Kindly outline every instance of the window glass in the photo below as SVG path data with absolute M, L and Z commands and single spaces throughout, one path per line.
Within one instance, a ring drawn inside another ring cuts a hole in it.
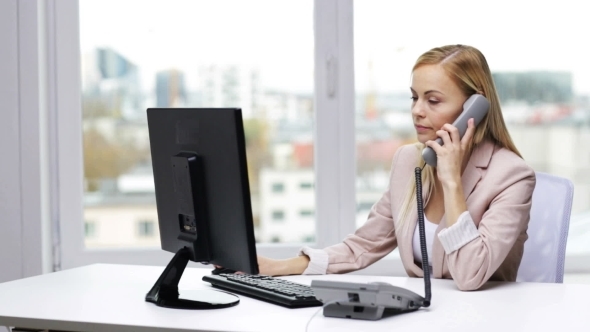
M 285 219 L 285 215 L 284 211 L 278 210 L 276 210 L 272 212 L 272 218 L 274 221 L 281 222 Z
M 313 1 L 239 1 L 159 0 L 142 1 L 120 0 L 80 0 L 80 34 L 81 40 L 83 143 L 84 151 L 84 219 L 95 221 L 93 226 L 86 225 L 86 247 L 159 247 L 159 238 L 146 115 L 146 109 L 152 107 L 240 107 L 243 115 L 255 235 L 258 242 L 279 242 L 298 241 L 315 237 L 315 224 L 312 219 L 297 238 L 289 238 L 290 228 L 274 229 L 268 237 L 263 236 L 274 220 L 270 210 L 288 206 L 294 198 L 283 194 L 280 201 L 269 202 L 261 198 L 274 190 L 273 183 L 277 180 L 299 183 L 301 176 L 313 179 L 313 9 Z M 298 214 L 285 214 L 283 224 L 294 225 L 299 222 Z M 303 193 L 294 193 L 314 205 L 314 190 L 308 190 Z M 262 171 L 273 172 L 267 183 Z M 137 227 L 136 220 L 154 220 L 152 224 L 141 222 Z
M 300 210 L 299 215 L 302 217 L 312 217 L 314 213 L 313 211 L 309 210 Z
M 88 238 L 92 238 L 96 236 L 96 225 L 94 222 L 90 221 L 86 221 L 84 225 L 85 227 L 85 237 Z
M 313 188 L 313 187 L 312 183 L 307 182 L 303 182 L 301 183 L 300 183 L 299 187 L 302 189 L 309 189 Z
M 282 183 L 274 183 L 272 186 L 272 192 L 275 193 L 282 193 L 284 190 L 284 184 Z
M 371 205 L 366 202 L 376 202 L 387 187 L 389 167 L 394 153 L 399 146 L 415 141 L 415 134 L 410 113 L 410 80 L 411 68 L 420 54 L 434 47 L 450 44 L 464 44 L 476 47 L 486 56 L 500 96 L 504 117 L 513 140 L 524 158 L 535 171 L 549 173 L 570 179 L 576 186 L 567 249 L 568 255 L 590 254 L 590 206 L 590 132 L 590 65 L 583 36 L 587 30 L 584 3 L 576 1 L 565 0 L 558 3 L 529 1 L 497 1 L 478 9 L 472 1 L 449 0 L 445 1 L 398 2 L 381 0 L 367 0 L 354 2 L 355 27 L 356 131 L 357 153 L 357 199 L 358 205 L 357 226 L 364 223 Z
M 153 221 L 149 221 L 143 220 L 138 222 L 138 236 L 141 238 L 146 238 L 153 237 L 155 233 L 154 230 L 154 226 L 155 226 Z

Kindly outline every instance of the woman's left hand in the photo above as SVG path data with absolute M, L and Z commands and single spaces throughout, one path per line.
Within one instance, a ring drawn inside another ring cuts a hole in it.
M 474 120 L 472 118 L 468 120 L 468 126 L 464 136 L 460 139 L 458 129 L 454 126 L 447 123 L 441 129 L 437 131 L 437 135 L 444 141 L 442 146 L 433 140 L 425 142 L 425 145 L 431 147 L 437 155 L 437 176 L 443 186 L 450 185 L 461 185 L 461 176 L 463 164 L 467 149 L 475 131 Z

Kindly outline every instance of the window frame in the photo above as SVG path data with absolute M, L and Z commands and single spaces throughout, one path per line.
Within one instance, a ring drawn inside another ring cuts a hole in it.
M 4 158 L 0 175 L 0 213 L 6 221 L 0 236 L 0 256 L 0 262 L 11 267 L 0 273 L 0 282 L 47 273 L 53 270 L 53 259 L 52 255 L 55 251 L 52 240 L 49 184 L 51 167 L 47 137 L 48 125 L 51 120 L 48 116 L 49 95 L 48 91 L 47 62 L 48 56 L 45 32 L 47 22 L 45 2 L 23 1 L 11 0 L 0 3 L 0 19 L 2 27 L 0 35 L 0 44 L 2 45 L 0 69 L 0 99 L 4 102 L 3 120 L 0 124 L 0 149 Z
M 18 170 L 18 184 L 10 179 L 14 174 L 1 174 L 1 178 L 20 190 L 22 200 L 15 211 L 8 209 L 9 215 L 16 215 L 21 224 L 19 230 L 13 227 L 8 231 L 27 243 L 38 239 L 40 243 L 20 256 L 22 277 L 47 272 L 47 260 L 53 262 L 53 270 L 65 269 L 95 263 L 166 265 L 173 255 L 158 248 L 148 249 L 86 249 L 84 244 L 82 144 L 81 135 L 81 90 L 78 0 L 49 0 L 33 2 L 15 1 L 19 27 L 24 29 L 14 31 L 18 39 L 19 73 L 30 73 L 18 77 L 19 113 L 19 133 L 20 147 L 11 153 L 24 163 L 31 156 L 42 161 L 34 167 L 25 167 Z M 315 212 L 317 241 L 311 246 L 319 248 L 338 243 L 355 229 L 356 202 L 355 193 L 355 137 L 354 112 L 355 91 L 354 87 L 353 0 L 314 0 L 315 54 L 314 99 L 315 119 L 314 148 L 316 205 Z M 390 255 L 356 274 L 406 275 L 397 255 Z M 302 244 L 269 244 L 257 244 L 258 253 L 269 257 L 283 258 L 295 256 Z M 590 272 L 587 255 L 567 255 L 565 273 Z M 24 116 L 40 126 L 25 125 Z M 54 234 L 53 249 L 47 239 L 50 234 Z M 28 26 L 38 28 L 37 33 L 23 28 Z M 47 225 L 47 219 L 51 219 L 50 230 Z M 39 142 L 48 142 L 49 148 Z M 30 196 L 26 193 L 41 193 Z

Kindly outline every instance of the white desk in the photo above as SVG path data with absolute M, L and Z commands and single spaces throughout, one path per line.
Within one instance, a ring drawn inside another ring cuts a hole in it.
M 238 306 L 216 310 L 181 310 L 161 308 L 143 299 L 162 271 L 164 267 L 115 265 L 98 264 L 0 284 L 0 326 L 13 326 L 80 331 L 307 331 L 331 331 L 407 331 L 420 328 L 430 331 L 520 331 L 559 331 L 565 328 L 578 328 L 585 331 L 590 325 L 590 285 L 523 283 L 491 283 L 483 290 L 472 292 L 460 292 L 450 280 L 432 280 L 432 304 L 430 308 L 374 321 L 364 321 L 323 317 L 320 308 L 289 309 L 241 296 Z M 424 294 L 423 279 L 392 277 L 372 277 L 356 275 L 329 275 L 325 276 L 293 276 L 286 279 L 308 284 L 315 278 L 357 282 L 384 281 Z M 180 283 L 181 289 L 196 289 L 211 286 L 200 279 L 202 275 L 210 273 L 208 269 L 187 268 Z

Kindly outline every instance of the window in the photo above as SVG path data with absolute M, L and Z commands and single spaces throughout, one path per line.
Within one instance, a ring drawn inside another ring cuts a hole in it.
M 243 116 L 250 183 L 256 234 L 263 232 L 267 224 L 261 216 L 262 169 L 272 170 L 283 180 L 288 180 L 294 170 L 314 174 L 313 155 L 314 94 L 313 89 L 313 10 L 311 1 L 294 1 L 278 3 L 266 0 L 245 1 L 172 1 L 156 0 L 139 3 L 130 0 L 104 1 L 79 1 L 82 95 L 82 122 L 85 204 L 84 213 L 87 217 L 96 214 L 98 209 L 109 216 L 104 223 L 131 223 L 141 214 L 156 214 L 154 190 L 145 109 L 151 107 L 241 107 Z M 159 248 L 159 238 L 145 242 L 149 228 L 140 228 L 141 242 L 119 241 L 121 248 L 141 246 Z M 116 246 L 108 237 L 120 240 L 115 227 L 105 227 L 105 240 Z M 285 193 L 285 185 L 281 182 L 272 183 L 272 193 Z M 135 15 L 140 5 L 142 15 Z M 281 199 L 294 200 L 287 195 Z
M 129 244 L 118 234 L 122 231 L 134 233 L 135 228 L 114 223 L 113 220 L 124 220 L 126 225 L 146 215 L 156 215 L 151 220 L 157 220 L 153 190 L 148 179 L 150 162 L 146 155 L 147 131 L 143 122 L 145 107 L 160 103 L 176 106 L 233 106 L 238 96 L 244 114 L 250 185 L 258 254 L 279 258 L 290 257 L 297 252 L 303 238 L 314 239 L 316 246 L 321 247 L 339 240 L 354 229 L 353 156 L 354 137 L 340 134 L 352 132 L 353 90 L 352 41 L 352 1 L 295 1 L 279 3 L 267 0 L 243 1 L 171 1 L 155 0 L 142 2 L 142 16 L 136 18 L 137 3 L 133 1 L 95 1 L 55 1 L 47 4 L 48 32 L 48 49 L 55 51 L 48 68 L 48 87 L 53 113 L 51 127 L 55 134 L 55 206 L 60 216 L 62 259 L 56 265 L 66 268 L 95 263 L 124 263 L 166 264 L 169 260 L 168 254 L 160 249 L 158 236 Z M 100 239 L 109 243 L 93 243 L 80 232 L 81 219 L 99 211 L 99 206 L 90 209 L 92 203 L 103 204 L 105 198 L 113 202 L 123 198 L 127 203 L 107 206 L 114 212 L 101 227 L 109 225 L 116 231 Z M 293 191 L 294 197 L 283 197 L 283 204 L 275 204 L 269 183 L 285 181 L 285 186 L 296 188 L 302 180 L 314 183 L 315 190 Z M 270 211 L 278 206 L 285 211 L 285 222 L 297 226 L 297 232 L 275 230 Z M 297 213 L 299 206 L 311 207 L 316 215 L 302 224 Z M 107 167 L 87 151 L 92 149 L 115 161 Z M 228 30 L 210 28 L 224 20 L 231 21 Z M 299 202 L 287 212 L 284 208 L 290 202 Z M 284 242 L 282 246 L 266 245 L 272 241 Z M 87 142 L 85 150 L 81 149 L 84 138 Z M 103 17 L 109 17 L 109 24 L 104 24 Z M 135 17 L 132 25 L 128 24 L 131 16 Z M 220 39 L 226 48 L 218 47 Z M 85 206 L 82 212 L 75 206 Z M 78 165 L 85 160 L 84 169 Z M 243 87 L 236 91 L 236 83 Z M 78 192 L 83 186 L 84 196 Z M 108 105 L 121 105 L 113 109 Z
M 587 221 L 588 184 L 583 175 L 588 174 L 590 151 L 580 151 L 577 141 L 587 142 L 588 122 L 586 118 L 588 98 L 587 67 L 579 41 L 584 11 L 578 3 L 569 0 L 551 8 L 535 3 L 537 15 L 529 16 L 530 2 L 510 3 L 511 10 L 500 14 L 492 12 L 501 5 L 489 9 L 491 18 L 503 17 L 502 24 L 481 22 L 481 16 L 455 18 L 455 8 L 473 5 L 465 1 L 435 2 L 417 7 L 412 4 L 373 0 L 361 1 L 294 1 L 285 6 L 302 6 L 301 16 L 291 7 L 281 11 L 273 2 L 248 1 L 242 10 L 235 10 L 240 3 L 196 1 L 146 1 L 146 18 L 118 29 L 115 21 L 128 23 L 136 1 L 48 1 L 46 15 L 53 24 L 47 31 L 49 49 L 53 51 L 48 69 L 50 103 L 55 111 L 48 119 L 55 136 L 49 142 L 57 147 L 54 158 L 50 158 L 57 177 L 53 206 L 59 210 L 63 269 L 97 262 L 163 264 L 170 260 L 159 248 L 159 242 L 142 246 L 142 250 L 124 250 L 132 245 L 119 243 L 107 251 L 94 250 L 80 222 L 93 219 L 74 207 L 85 205 L 95 199 L 88 189 L 124 191 L 128 198 L 153 191 L 138 173 L 112 186 L 106 181 L 85 179 L 78 164 L 84 159 L 81 148 L 83 130 L 111 130 L 113 121 L 89 126 L 78 119 L 77 114 L 97 116 L 100 112 L 80 110 L 81 91 L 80 79 L 89 71 L 86 65 L 80 70 L 81 54 L 92 40 L 108 54 L 108 47 L 132 63 L 139 58 L 158 58 L 168 65 L 188 53 L 162 54 L 168 47 L 156 48 L 150 38 L 165 35 L 149 17 L 156 5 L 165 3 L 169 15 L 185 14 L 177 5 L 231 6 L 232 12 L 217 10 L 198 11 L 237 22 L 231 15 L 248 16 L 248 22 L 233 25 L 243 27 L 255 22 L 267 22 L 267 16 L 275 17 L 272 42 L 290 41 L 270 50 L 283 49 L 286 56 L 275 56 L 283 65 L 270 73 L 276 77 L 304 77 L 302 87 L 290 90 L 311 92 L 313 98 L 285 98 L 266 89 L 270 84 L 253 84 L 246 89 L 254 95 L 268 93 L 262 113 L 280 129 L 278 118 L 293 115 L 290 111 L 278 112 L 274 109 L 293 110 L 292 105 L 305 105 L 313 114 L 307 122 L 289 123 L 289 138 L 306 144 L 275 144 L 272 157 L 256 161 L 278 165 L 275 169 L 261 167 L 258 175 L 261 179 L 267 171 L 285 174 L 298 168 L 312 178 L 314 190 L 307 191 L 317 220 L 310 222 L 311 236 L 317 247 L 336 243 L 354 230 L 356 218 L 366 220 L 356 202 L 376 201 L 380 196 L 395 147 L 414 138 L 407 115 L 409 70 L 418 54 L 435 45 L 460 42 L 477 46 L 486 54 L 493 70 L 499 72 L 571 71 L 572 75 L 572 93 L 575 97 L 577 128 L 562 120 L 535 125 L 516 122 L 524 114 L 519 107 L 509 107 L 514 138 L 530 163 L 546 171 L 571 178 L 577 186 L 568 245 L 568 262 L 579 257 L 577 268 L 589 270 L 585 263 L 590 253 L 581 238 Z M 237 52 L 227 52 L 218 58 L 228 73 L 238 77 L 232 82 L 216 68 L 193 66 L 194 71 L 207 75 L 200 93 L 190 94 L 186 87 L 196 84 L 187 73 L 171 65 L 162 70 L 146 67 L 152 75 L 143 75 L 143 66 L 137 66 L 138 78 L 152 87 L 141 97 L 152 105 L 157 103 L 156 85 L 178 87 L 184 83 L 185 89 L 173 88 L 159 99 L 163 103 L 178 105 L 192 101 L 199 105 L 213 105 L 223 98 L 235 101 L 235 95 L 216 87 L 222 82 L 228 87 L 245 79 L 230 66 L 238 65 L 229 58 Z M 168 44 L 183 44 L 175 40 L 191 32 L 191 40 L 197 40 L 199 31 L 208 31 L 206 38 L 222 38 L 236 50 L 248 50 L 253 54 L 269 54 L 256 38 L 267 44 L 268 36 L 264 31 L 249 39 L 244 29 L 234 30 L 234 36 L 212 34 L 210 29 L 197 29 L 180 25 L 200 21 L 193 18 L 176 22 Z M 251 186 L 258 239 L 288 241 L 273 234 L 273 227 L 260 227 L 262 216 L 272 217 L 268 210 L 277 206 L 272 200 L 271 186 L 259 179 L 257 187 Z M 292 246 L 257 246 L 262 254 L 291 257 L 303 235 L 296 238 Z M 112 45 L 119 38 L 129 40 L 147 49 L 136 55 Z M 122 146 L 145 143 L 147 137 L 134 130 L 135 136 L 120 132 Z M 125 101 L 123 116 L 131 115 L 135 100 L 113 94 L 107 102 Z M 529 152 L 537 136 L 546 140 L 547 153 L 535 156 Z M 108 93 L 120 88 L 133 92 L 132 86 L 110 81 L 102 86 Z M 249 82 L 268 82 L 266 75 L 261 71 L 244 75 Z M 388 261 L 378 273 L 405 273 Z M 554 137 L 565 132 L 572 134 L 569 144 L 561 144 Z M 287 55 L 291 49 L 309 50 L 311 57 Z M 408 26 L 415 26 L 417 12 L 428 34 L 417 28 L 408 31 Z M 556 113 L 545 107 L 536 118 L 549 119 Z M 23 86 L 23 95 L 39 94 L 33 85 Z M 127 82 L 132 81 L 134 68 L 126 68 Z M 298 207 L 289 212 L 300 225 Z M 88 197 L 83 198 L 79 191 L 83 186 Z M 212 45 L 211 39 L 202 39 L 204 45 Z M 289 187 L 298 188 L 298 182 L 289 182 Z M 547 155 L 560 162 L 547 162 Z M 260 123 L 251 123 L 252 133 Z M 109 25 L 99 20 L 110 17 Z M 96 147 L 109 147 L 108 141 Z M 78 32 L 84 46 L 78 44 Z M 158 80 L 157 71 L 165 71 Z M 279 30 L 284 25 L 294 29 Z M 292 63 L 304 64 L 296 69 Z M 276 137 L 272 142 L 283 142 Z
M 313 136 L 313 144 L 276 144 L 270 158 L 276 169 L 261 168 L 258 175 L 261 179 L 267 170 L 284 174 L 299 167 L 315 190 L 307 191 L 317 220 L 309 222 L 312 236 L 298 235 L 293 245 L 269 246 L 258 244 L 259 252 L 270 256 L 291 257 L 303 238 L 312 239 L 317 247 L 335 243 L 354 230 L 356 218 L 366 220 L 356 202 L 375 202 L 382 192 L 385 174 L 396 146 L 412 140 L 414 135 L 407 117 L 409 70 L 418 54 L 433 46 L 460 42 L 477 46 L 486 54 L 493 70 L 498 73 L 552 71 L 572 72 L 572 92 L 576 109 L 574 117 L 557 120 L 552 116 L 561 114 L 547 107 L 536 110 L 535 120 L 556 120 L 535 125 L 517 122 L 525 113 L 517 103 L 508 108 L 514 139 L 530 163 L 547 172 L 568 177 L 574 181 L 576 193 L 568 243 L 568 262 L 580 262 L 574 269 L 589 271 L 586 264 L 590 251 L 582 240 L 587 223 L 589 198 L 587 178 L 590 151 L 583 150 L 588 131 L 588 70 L 579 41 L 584 11 L 577 2 L 569 0 L 552 7 L 535 3 L 536 15 L 529 16 L 530 2 L 510 3 L 511 11 L 494 13 L 501 5 L 489 9 L 490 18 L 502 17 L 502 25 L 482 21 L 481 16 L 455 17 L 455 7 L 472 6 L 468 1 L 432 2 L 417 8 L 412 4 L 373 0 L 361 1 L 295 1 L 287 4 L 304 8 L 299 16 L 291 7 L 282 11 L 272 2 L 248 1 L 244 10 L 233 10 L 242 3 L 195 1 L 145 1 L 148 15 L 158 3 L 165 3 L 167 12 L 174 16 L 183 11 L 176 5 L 231 6 L 233 14 L 218 10 L 199 11 L 236 22 L 230 15 L 248 16 L 248 23 L 233 25 L 242 27 L 254 22 L 266 22 L 267 15 L 248 12 L 254 8 L 277 14 L 273 27 L 290 26 L 292 30 L 274 29 L 273 42 L 288 41 L 292 44 L 281 44 L 286 56 L 275 56 L 284 65 L 270 74 L 276 77 L 304 77 L 302 87 L 291 91 L 311 90 L 312 98 L 284 98 L 265 89 L 271 84 L 253 84 L 246 89 L 254 95 L 269 94 L 267 107 L 260 112 L 277 124 L 279 117 L 292 117 L 291 111 L 275 112 L 276 108 L 293 110 L 292 105 L 303 105 L 312 111 L 311 123 L 291 124 L 289 135 L 296 142 L 307 142 Z M 116 183 L 85 178 L 80 163 L 84 158 L 81 148 L 84 129 L 107 130 L 112 123 L 88 125 L 79 120 L 78 114 L 98 116 L 84 101 L 86 112 L 80 110 L 82 79 L 89 67 L 80 68 L 81 54 L 94 38 L 97 47 L 116 51 L 133 65 L 137 58 L 158 58 L 169 64 L 187 52 L 169 56 L 154 46 L 134 56 L 110 43 L 121 37 L 147 47 L 153 37 L 165 34 L 146 18 L 117 29 L 115 20 L 128 23 L 136 1 L 47 1 L 45 12 L 39 2 L 35 4 L 48 21 L 48 49 L 53 52 L 48 62 L 47 79 L 39 82 L 55 82 L 47 86 L 52 112 L 47 123 L 56 134 L 49 141 L 56 154 L 48 160 L 57 178 L 52 187 L 55 199 L 51 205 L 59 212 L 62 250 L 62 269 L 96 262 L 162 264 L 169 262 L 169 255 L 160 251 L 158 242 L 142 246 L 141 250 L 124 250 L 132 246 L 121 242 L 105 251 L 95 250 L 81 225 L 84 220 L 93 220 L 102 235 L 103 224 L 75 207 L 85 206 L 95 199 L 88 189 L 117 190 L 132 198 L 153 190 L 139 174 Z M 221 99 L 221 88 L 215 88 L 222 80 L 227 87 L 243 80 L 230 58 L 234 51 L 217 58 L 236 79 L 231 81 L 218 70 L 205 66 L 193 70 L 207 75 L 200 93 L 190 95 L 186 89 L 174 88 L 160 97 L 161 103 L 177 105 L 190 101 L 212 105 Z M 152 106 L 157 102 L 156 86 L 188 87 L 196 82 L 185 72 L 171 65 L 158 77 L 153 67 L 149 70 L 154 75 L 143 75 L 143 66 L 137 66 L 139 80 L 150 83 L 149 93 L 142 95 Z M 262 216 L 273 217 L 268 211 L 278 206 L 272 200 L 271 186 L 259 179 L 252 203 L 258 225 L 257 235 L 268 234 L 262 242 L 287 241 L 260 226 Z M 265 53 L 264 45 L 257 49 L 259 36 L 264 44 L 270 36 L 263 32 L 249 39 L 237 29 L 233 37 L 212 34 L 205 28 L 210 37 L 222 38 L 236 50 L 250 50 L 250 54 Z M 119 98 L 126 105 L 121 115 L 129 116 L 135 99 L 119 96 L 107 99 L 113 103 Z M 125 134 L 119 142 L 132 145 L 146 141 L 147 136 Z M 535 156 L 530 150 L 539 137 L 546 140 L 546 153 Z M 244 75 L 247 82 L 269 82 L 261 70 Z M 123 83 L 105 82 L 102 87 L 111 93 L 118 88 L 135 91 Z M 170 36 L 186 36 L 186 30 L 197 39 L 198 28 L 176 29 Z M 21 86 L 23 96 L 40 94 L 35 84 Z M 405 273 L 388 262 L 378 273 Z M 292 57 L 287 54 L 291 49 L 308 50 L 311 56 Z M 419 29 L 408 30 L 408 26 L 415 26 L 417 12 L 429 36 Z M 288 212 L 303 227 L 298 214 L 299 205 Z M 557 136 L 569 133 L 570 143 L 562 144 Z M 127 83 L 133 76 L 133 68 L 126 68 Z M 222 95 L 228 100 L 235 100 L 229 89 Z M 297 181 L 289 181 L 289 187 L 302 189 Z M 175 21 L 177 27 L 189 20 L 194 25 L 197 19 Z M 28 142 L 35 135 L 23 135 L 24 147 Z M 103 17 L 109 17 L 113 24 L 104 24 Z M 169 44 L 183 44 L 171 37 Z M 22 170 L 21 177 L 28 178 L 27 170 Z M 78 193 L 82 186 L 88 196 Z M 309 135 L 308 127 L 313 127 L 314 135 Z M 204 40 L 204 45 L 212 45 L 211 40 Z M 84 47 L 78 45 L 79 33 Z M 567 122 L 573 118 L 578 127 Z M 365 119 L 383 119 L 372 123 Z M 292 63 L 304 64 L 296 69 Z M 251 125 L 255 133 L 258 123 Z

